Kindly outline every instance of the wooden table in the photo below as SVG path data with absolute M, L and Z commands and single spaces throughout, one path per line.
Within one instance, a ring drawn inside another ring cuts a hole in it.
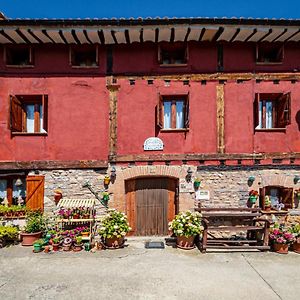
M 198 208 L 197 211 L 201 213 L 203 217 L 202 221 L 204 228 L 202 239 L 199 244 L 201 252 L 205 252 L 207 248 L 224 249 L 250 249 L 269 250 L 269 236 L 270 220 L 262 219 L 260 209 L 256 208 L 221 208 Z M 232 239 L 234 238 L 218 238 L 213 235 L 213 232 L 237 232 L 244 232 L 247 238 Z

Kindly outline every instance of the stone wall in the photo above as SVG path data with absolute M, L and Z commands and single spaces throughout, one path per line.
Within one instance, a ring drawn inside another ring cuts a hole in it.
M 300 182 L 294 184 L 293 178 L 300 173 L 300 166 L 270 168 L 261 166 L 221 167 L 198 167 L 190 165 L 173 165 L 169 166 L 163 165 L 147 165 L 143 166 L 116 166 L 116 178 L 114 182 L 109 184 L 108 190 L 111 194 L 109 204 L 109 206 L 125 212 L 125 184 L 126 180 L 140 177 L 159 176 L 164 176 L 179 179 L 179 211 L 191 209 L 198 205 L 198 200 L 195 200 L 195 190 L 192 183 L 186 183 L 186 177 L 188 168 L 192 169 L 192 181 L 197 176 L 201 181 L 201 185 L 200 189 L 208 190 L 210 194 L 209 200 L 202 200 L 201 205 L 206 207 L 237 206 L 246 206 L 249 190 L 253 189 L 258 191 L 260 187 L 271 185 L 276 185 L 294 188 L 300 188 Z M 104 176 L 110 173 L 110 169 L 96 170 L 87 169 L 83 170 L 78 169 L 76 170 L 62 170 L 40 171 L 40 174 L 45 176 L 45 211 L 51 211 L 55 206 L 53 196 L 53 191 L 58 188 L 62 190 L 64 198 L 96 198 L 87 188 L 81 187 L 85 182 L 89 182 L 95 191 L 100 194 L 105 188 L 103 182 Z M 255 180 L 251 186 L 247 185 L 249 176 L 254 176 Z M 100 208 L 99 201 L 96 201 L 98 207 Z

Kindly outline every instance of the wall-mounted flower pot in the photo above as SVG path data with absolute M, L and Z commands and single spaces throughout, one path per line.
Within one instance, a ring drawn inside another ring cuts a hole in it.
M 110 178 L 109 177 L 105 177 L 104 180 L 104 185 L 109 185 L 110 182 Z
M 200 186 L 201 182 L 197 181 L 195 182 L 194 183 L 194 187 L 198 189 Z
M 255 204 L 257 200 L 257 197 L 255 196 L 250 196 L 249 199 L 249 201 L 251 204 Z

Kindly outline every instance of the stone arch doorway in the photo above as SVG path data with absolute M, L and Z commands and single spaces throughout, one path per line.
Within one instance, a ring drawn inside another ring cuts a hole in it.
M 167 177 L 137 177 L 139 178 L 130 179 L 125 181 L 126 205 L 126 212 L 130 225 L 132 228 L 131 235 L 142 236 L 162 236 L 168 234 L 168 222 L 170 222 L 178 211 L 178 179 Z

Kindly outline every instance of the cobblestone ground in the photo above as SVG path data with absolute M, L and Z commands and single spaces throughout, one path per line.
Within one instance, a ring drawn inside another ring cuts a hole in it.
M 267 252 L 211 252 L 203 255 L 196 249 L 187 251 L 178 249 L 168 246 L 164 249 L 144 249 L 144 239 L 128 239 L 126 247 L 122 249 L 112 250 L 103 250 L 92 253 L 82 251 L 78 253 L 32 253 L 32 248 L 16 246 L 0 249 L 0 299 L 219 299 L 299 299 L 300 275 L 300 255 L 292 252 L 287 255 L 283 255 Z

